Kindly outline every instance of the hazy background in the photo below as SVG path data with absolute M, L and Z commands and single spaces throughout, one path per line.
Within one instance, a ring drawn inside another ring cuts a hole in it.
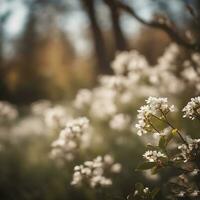
M 49 98 L 52 100 L 59 100 L 65 97 L 70 98 L 81 87 L 90 87 L 96 82 L 96 76 L 100 73 L 111 73 L 109 66 L 117 51 L 134 49 L 138 49 L 142 53 L 149 59 L 150 63 L 155 63 L 157 56 L 161 55 L 165 47 L 170 41 L 167 35 L 161 31 L 159 31 L 145 27 L 139 23 L 133 18 L 122 12 L 115 15 L 114 10 L 102 0 L 38 0 L 0 0 L 0 99 L 7 100 L 19 104 L 29 103 L 40 98 Z M 189 3 L 198 10 L 199 0 L 172 0 L 168 1 L 162 0 L 125 0 L 125 2 L 135 9 L 138 15 L 145 19 L 150 20 L 161 14 L 170 17 L 176 24 L 179 29 L 180 33 L 184 34 L 185 27 L 192 26 L 192 18 L 185 5 Z
M 100 196 L 96 197 L 90 195 L 95 191 L 84 188 L 79 190 L 70 186 L 74 166 L 96 156 L 111 153 L 123 167 L 122 172 L 114 182 L 113 186 L 108 189 L 109 199 L 123 200 L 132 190 L 135 183 L 142 180 L 148 186 L 165 185 L 169 177 L 169 173 L 165 171 L 159 180 L 151 180 L 139 172 L 135 173 L 134 170 L 141 161 L 146 148 L 145 143 L 135 134 L 128 130 L 117 133 L 109 128 L 109 120 L 103 121 L 90 117 L 96 138 L 102 138 L 102 145 L 94 145 L 87 153 L 81 152 L 80 156 L 72 163 L 68 162 L 66 168 L 59 168 L 56 162 L 49 159 L 52 143 L 58 136 L 61 129 L 52 130 L 45 125 L 45 113 L 41 113 L 42 117 L 34 115 L 31 110 L 33 102 L 42 99 L 49 99 L 51 104 L 49 110 L 54 113 L 58 107 L 69 117 L 78 117 L 84 114 L 74 109 L 72 105 L 75 95 L 80 88 L 92 88 L 97 85 L 97 77 L 101 74 L 113 74 L 110 65 L 117 52 L 136 49 L 147 58 L 151 66 L 156 66 L 158 57 L 162 55 L 166 48 L 172 41 L 166 33 L 160 30 L 145 26 L 124 12 L 120 12 L 112 5 L 113 0 L 0 0 L 0 99 L 12 103 L 19 112 L 19 116 L 11 122 L 4 122 L 5 115 L 0 116 L 0 200 L 96 200 L 106 200 Z M 187 6 L 191 6 L 196 15 L 200 13 L 200 0 L 124 0 L 123 2 L 133 8 L 141 18 L 148 21 L 162 19 L 163 17 L 170 18 L 174 24 L 174 29 L 183 37 L 195 38 L 199 40 L 200 27 L 192 16 Z M 175 99 L 181 112 L 177 116 L 176 124 L 194 137 L 198 137 L 199 125 L 195 122 L 183 121 L 181 109 L 196 93 L 193 85 L 187 84 L 182 93 L 178 91 L 169 95 L 170 99 Z M 131 120 L 136 118 L 138 108 L 143 104 L 143 100 L 136 97 L 136 101 L 127 106 L 124 112 L 131 116 Z M 179 64 L 179 56 L 176 57 L 175 72 L 184 67 Z M 183 56 L 182 60 L 186 60 L 192 51 L 185 52 L 178 52 Z M 157 199 L 166 199 L 166 193 L 161 192 Z M 89 108 L 86 107 L 86 116 L 90 116 Z M 54 120 L 54 114 L 50 117 Z M 175 171 L 170 171 L 171 175 Z M 129 129 L 132 125 L 132 120 Z

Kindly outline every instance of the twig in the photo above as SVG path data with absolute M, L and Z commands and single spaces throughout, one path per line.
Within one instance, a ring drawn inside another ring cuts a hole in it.
M 149 22 L 143 19 L 139 16 L 136 13 L 134 9 L 118 0 L 116 4 L 118 8 L 119 9 L 123 11 L 124 11 L 132 16 L 138 21 L 144 25 L 161 30 L 167 33 L 173 41 L 182 46 L 188 49 L 195 51 L 200 51 L 200 44 L 194 43 L 187 41 L 182 37 L 180 36 L 176 30 L 174 30 L 170 24 L 164 22 L 164 23 L 156 21 L 151 21 Z

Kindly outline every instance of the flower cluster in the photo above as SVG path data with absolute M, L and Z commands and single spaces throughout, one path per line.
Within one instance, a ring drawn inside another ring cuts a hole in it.
M 149 145 L 150 150 L 146 151 L 143 155 L 146 161 L 137 168 L 140 170 L 150 170 L 154 174 L 158 173 L 162 168 L 168 167 L 178 171 L 178 175 L 172 178 L 168 183 L 169 186 L 171 186 L 169 194 L 169 199 L 184 198 L 199 198 L 200 196 L 199 186 L 200 164 L 200 139 L 191 139 L 188 137 L 183 137 L 183 133 L 170 123 L 167 116 L 168 113 L 174 111 L 174 106 L 168 106 L 166 98 L 155 98 L 150 97 L 146 101 L 146 105 L 142 107 L 139 111 L 139 119 L 144 121 L 145 125 L 144 127 L 140 127 L 138 128 L 145 128 L 145 133 L 150 132 L 154 129 L 159 136 L 158 144 L 153 145 Z M 198 115 L 194 115 L 195 110 L 199 108 L 197 104 L 199 99 L 198 97 L 192 99 L 183 110 L 186 114 L 182 117 L 188 117 L 192 119 L 196 119 Z M 151 120 L 152 116 L 157 120 L 169 126 L 164 131 L 159 131 L 157 121 Z M 180 139 L 181 145 L 174 139 L 177 135 Z M 171 145 L 173 141 L 174 142 L 172 146 L 169 145 L 169 142 Z M 138 122 L 141 124 L 143 122 Z M 140 196 L 143 194 L 142 192 Z
M 150 132 L 157 131 L 151 122 L 151 118 L 153 117 L 159 119 L 166 115 L 170 112 L 174 112 L 175 108 L 174 105 L 169 106 L 167 98 L 161 98 L 153 97 L 149 97 L 146 101 L 146 105 L 142 106 L 138 111 L 138 116 L 137 114 L 138 122 L 136 125 L 137 130 L 138 128 L 137 134 L 140 136 L 147 133 L 148 132 Z
M 62 129 L 59 136 L 52 144 L 52 149 L 51 154 L 50 156 L 55 159 L 57 159 L 61 158 L 69 161 L 74 159 L 74 154 L 78 148 L 82 145 L 81 142 L 85 140 L 83 140 L 85 134 L 88 129 L 89 125 L 89 121 L 86 117 L 82 117 L 70 121 L 68 122 L 63 130 Z
M 90 186 L 88 187 L 94 188 L 98 186 L 102 187 L 106 187 L 112 185 L 112 180 L 109 178 L 108 178 L 105 176 L 106 172 L 109 173 L 119 173 L 121 170 L 121 166 L 119 163 L 115 163 L 113 157 L 109 155 L 105 155 L 103 158 L 100 156 L 91 161 L 88 161 L 84 162 L 84 164 L 76 166 L 74 168 L 73 180 L 72 180 L 71 184 L 76 186 L 80 186 L 84 184 L 86 184 Z
M 154 151 L 150 150 L 148 151 L 146 151 L 143 155 L 143 156 L 147 161 L 152 162 L 156 162 L 163 158 L 166 158 L 167 156 L 159 151 L 155 151 L 154 149 Z
M 51 102 L 47 100 L 39 100 L 37 101 L 33 103 L 32 102 L 31 109 L 32 113 L 35 115 L 39 116 L 44 114 L 44 112 L 51 107 Z
M 76 96 L 74 103 L 74 106 L 78 109 L 83 109 L 87 108 L 90 104 L 92 100 L 92 92 L 90 90 L 86 89 L 81 89 Z
M 7 102 L 1 101 L 0 104 L 0 121 L 11 121 L 17 118 L 18 114 L 18 112 L 14 106 Z
M 135 50 L 128 52 L 127 51 L 119 53 L 116 58 L 113 62 L 112 65 L 112 69 L 114 70 L 115 74 L 120 75 L 126 74 L 130 72 L 137 71 L 145 69 L 148 65 L 148 63 L 145 57 L 143 56 Z
M 65 107 L 61 105 L 52 105 L 52 103 L 50 101 L 46 100 L 41 100 L 34 102 L 31 106 L 31 110 L 33 115 L 39 118 L 40 116 L 44 122 L 44 123 L 48 128 L 53 129 L 58 129 L 63 128 L 67 120 L 69 120 L 69 115 L 68 115 Z
M 106 75 L 100 76 L 98 85 L 93 89 L 81 89 L 77 94 L 74 102 L 75 108 L 84 113 L 82 114 L 89 117 L 96 122 L 108 122 L 109 127 L 113 129 L 114 119 L 120 120 L 124 118 L 114 118 L 119 113 L 128 116 L 132 122 L 135 119 L 131 112 L 127 112 L 137 104 L 137 102 L 149 96 L 156 96 L 169 95 L 173 94 L 176 98 L 180 94 L 186 90 L 187 90 L 188 85 L 181 73 L 186 69 L 177 70 L 179 65 L 186 61 L 178 59 L 182 53 L 180 48 L 175 44 L 171 44 L 166 49 L 163 55 L 158 60 L 157 64 L 153 66 L 149 64 L 145 57 L 135 50 L 130 52 L 126 51 L 118 53 L 115 59 L 112 63 L 113 75 Z M 150 127 L 145 127 L 147 124 L 146 118 L 142 118 L 138 124 L 139 129 L 138 134 L 141 135 L 150 129 Z M 148 107 L 144 106 L 141 110 L 149 109 Z M 170 107 L 171 111 L 174 108 Z M 193 82 L 191 85 L 195 85 Z M 156 99 L 152 99 L 153 102 Z
M 131 86 L 132 82 L 132 81 L 125 76 L 120 75 L 116 76 L 108 76 L 104 75 L 99 78 L 100 83 L 103 87 L 111 89 L 117 92 L 121 93 Z
M 117 131 L 123 131 L 128 129 L 130 125 L 130 120 L 131 122 L 129 115 L 126 115 L 122 113 L 121 113 L 114 115 L 110 122 L 109 123 L 110 128 Z
M 197 93 L 199 94 L 200 90 L 200 81 L 199 77 L 200 71 L 200 53 L 193 53 L 191 56 L 191 58 L 183 63 L 184 69 L 181 74 L 183 78 L 187 81 L 187 84 L 191 86 L 195 89 L 196 93 Z
M 71 161 L 78 157 L 77 154 L 85 155 L 85 152 L 80 152 L 86 145 L 91 147 L 90 152 L 95 153 L 97 144 L 105 143 L 105 149 L 124 145 L 131 146 L 136 144 L 133 141 L 118 135 L 117 137 L 108 136 L 107 132 L 120 132 L 130 133 L 131 127 L 131 122 L 135 120 L 135 106 L 143 99 L 149 97 L 146 101 L 146 104 L 138 110 L 136 129 L 139 136 L 149 133 L 153 133 L 153 140 L 150 134 L 145 137 L 140 137 L 143 141 L 146 139 L 152 140 L 149 149 L 143 155 L 145 162 L 141 168 L 155 174 L 163 168 L 167 167 L 174 167 L 190 176 L 192 174 L 200 174 L 196 161 L 200 159 L 200 139 L 190 140 L 181 133 L 169 120 L 168 114 L 175 111 L 174 106 L 168 104 L 167 98 L 160 98 L 163 94 L 170 96 L 174 95 L 174 99 L 177 99 L 178 95 L 182 94 L 190 88 L 195 88 L 194 94 L 200 91 L 200 80 L 197 74 L 198 70 L 194 66 L 200 66 L 200 55 L 195 53 L 191 57 L 190 61 L 186 60 L 183 67 L 179 70 L 178 66 L 182 64 L 183 60 L 179 59 L 181 51 L 175 44 L 171 44 L 159 59 L 156 65 L 152 66 L 147 62 L 146 58 L 136 51 L 122 52 L 118 54 L 112 64 L 114 75 L 106 75 L 100 76 L 98 84 L 94 89 L 83 89 L 79 90 L 73 103 L 73 109 L 59 105 L 53 105 L 51 102 L 44 100 L 37 102 L 32 105 L 32 112 L 34 118 L 30 117 L 25 120 L 18 120 L 12 132 L 19 132 L 23 134 L 26 132 L 38 133 L 48 131 L 47 127 L 52 128 L 54 132 L 61 131 L 58 137 L 52 144 L 52 148 L 50 156 L 57 161 Z M 111 173 L 118 173 L 121 169 L 121 165 L 115 162 L 112 156 L 107 155 L 103 157 L 99 156 L 91 161 L 87 161 L 80 165 L 74 167 L 73 179 L 70 183 L 75 186 L 80 186 L 86 184 L 93 188 L 100 186 L 108 186 L 112 185 Z M 200 97 L 195 97 L 183 108 L 184 116 L 191 119 L 199 119 L 200 115 Z M 148 199 L 153 199 L 155 193 L 148 188 L 137 184 L 136 190 L 131 198 L 135 200 Z M 14 111 L 5 103 L 0 102 L 0 119 L 15 119 Z M 177 197 L 192 196 L 197 197 L 199 194 L 198 188 L 193 187 L 190 192 L 183 189 L 178 190 Z M 88 117 L 94 123 L 93 127 L 95 134 L 91 143 L 91 137 Z M 77 111 L 87 117 L 83 117 L 71 120 L 68 109 L 74 117 Z M 175 137 L 180 137 L 181 144 L 174 140 Z M 136 137 L 129 134 L 122 134 L 128 137 Z M 41 117 L 44 119 L 45 125 L 42 122 Z M 102 135 L 102 130 L 106 133 Z M 116 139 L 113 143 L 113 138 Z
M 183 144 L 178 147 L 178 148 L 181 152 L 181 157 L 184 161 L 185 162 L 192 161 L 200 159 L 200 139 L 191 139 L 191 141 L 187 144 L 189 145 Z
M 192 119 L 193 121 L 196 118 L 200 118 L 200 96 L 197 97 L 193 98 L 192 98 L 190 102 L 188 102 L 188 103 L 183 109 L 184 115 L 183 117 Z
M 69 118 L 64 107 L 59 105 L 52 107 L 47 109 L 44 113 L 44 119 L 45 123 L 47 126 L 47 127 L 55 129 L 58 128 L 62 128 L 65 124 L 66 122 Z

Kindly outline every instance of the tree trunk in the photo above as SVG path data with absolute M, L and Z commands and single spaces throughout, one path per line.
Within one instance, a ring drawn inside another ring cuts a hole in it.
M 5 19 L 1 19 L 0 17 L 0 100 L 5 99 L 7 95 L 7 88 L 5 84 L 5 70 L 6 70 L 4 61 L 3 52 L 3 48 L 4 32 L 3 27 Z
M 95 48 L 95 52 L 98 64 L 98 66 L 100 69 L 100 71 L 104 73 L 109 72 L 110 69 L 109 64 L 108 54 L 107 53 L 106 48 L 101 30 L 98 23 L 97 17 L 95 11 L 95 4 L 94 0 L 82 0 L 83 6 L 85 7 L 88 17 L 90 20 L 93 37 L 94 44 Z
M 108 6 L 110 10 L 111 17 L 113 29 L 115 41 L 117 51 L 118 50 L 127 50 L 128 48 L 125 37 L 121 29 L 120 24 L 120 15 L 118 10 L 116 4 L 115 0 L 104 0 L 104 1 Z

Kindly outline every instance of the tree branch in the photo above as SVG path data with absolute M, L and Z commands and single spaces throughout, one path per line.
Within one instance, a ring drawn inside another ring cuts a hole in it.
M 146 26 L 162 30 L 162 31 L 166 32 L 171 39 L 178 44 L 188 49 L 195 51 L 200 51 L 200 44 L 194 43 L 192 43 L 186 40 L 178 34 L 178 32 L 172 28 L 171 24 L 165 22 L 151 21 L 149 22 L 143 19 L 139 16 L 136 13 L 134 9 L 118 0 L 117 3 L 117 5 L 118 9 L 124 11 L 135 18 L 138 21 L 144 25 L 146 25 Z

